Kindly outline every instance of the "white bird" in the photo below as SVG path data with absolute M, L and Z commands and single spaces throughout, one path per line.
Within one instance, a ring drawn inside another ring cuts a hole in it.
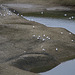
M 52 38 L 47 38 L 50 40 Z
M 9 13 L 11 12 L 10 10 Z
M 43 36 L 45 37 L 45 33 Z
M 42 36 L 37 36 L 40 38 Z
M 71 17 L 69 17 L 69 20 L 71 20 Z
M 75 40 L 70 40 L 73 42 Z
M 37 37 L 37 41 L 38 40 L 41 38 Z
M 42 41 L 45 41 L 45 39 L 42 39 Z
M 50 37 L 47 36 L 46 38 L 48 39 Z
M 64 16 L 67 16 L 67 14 L 64 14 Z
M 63 34 L 63 32 L 60 33 Z
M 42 15 L 44 12 L 41 12 Z
M 15 13 L 15 10 L 14 11 Z
M 5 17 L 5 13 L 3 16 Z
M 59 48 L 56 48 L 56 52 L 58 49 Z
M 35 28 L 35 26 L 32 27 Z
M 16 15 L 19 16 L 19 13 Z
M 23 17 L 23 15 L 20 16 Z
M 3 15 L 1 14 L 0 14 L 1 16 Z
M 42 50 L 45 51 L 44 47 Z
M 72 20 L 74 17 L 75 16 L 71 16 Z
M 70 32 L 69 34 L 71 34 Z
M 32 36 L 35 37 L 35 35 Z
M 25 50 L 24 53 L 26 52 Z

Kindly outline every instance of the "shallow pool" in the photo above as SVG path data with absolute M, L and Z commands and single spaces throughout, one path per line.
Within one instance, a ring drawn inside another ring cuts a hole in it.
M 42 75 L 75 75 L 75 60 L 72 60 L 62 63 L 56 67 L 51 70 L 46 72 L 40 73 Z
M 57 19 L 44 17 L 25 17 L 27 16 L 23 17 L 26 18 L 28 20 L 37 22 L 45 25 L 49 27 L 59 27 L 64 28 L 75 34 L 75 20 L 71 20 L 67 19 L 69 20 L 63 19 Z

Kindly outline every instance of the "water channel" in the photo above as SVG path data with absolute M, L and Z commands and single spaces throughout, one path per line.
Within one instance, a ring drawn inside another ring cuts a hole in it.
M 23 17 L 31 21 L 34 21 L 45 25 L 49 27 L 59 27 L 64 28 L 68 30 L 74 34 L 75 34 L 75 21 L 74 20 L 70 20 L 60 19 L 51 18 L 43 17 Z

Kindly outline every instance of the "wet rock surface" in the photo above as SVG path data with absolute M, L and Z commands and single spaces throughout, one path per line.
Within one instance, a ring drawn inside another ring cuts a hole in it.
M 75 34 L 70 33 L 70 32 L 65 29 L 61 28 L 50 28 L 38 23 L 31 21 L 26 20 L 20 15 L 16 15 L 18 14 L 13 13 L 7 8 L 4 6 L 0 6 L 1 7 L 0 10 L 0 66 L 0 75 L 11 75 L 15 74 L 16 75 L 18 72 L 18 75 L 25 75 L 25 72 L 27 74 L 26 75 L 38 75 L 36 74 L 31 72 L 41 72 L 49 70 L 56 66 L 62 62 L 70 59 L 75 58 Z M 26 72 L 27 71 L 32 71 L 30 72 Z

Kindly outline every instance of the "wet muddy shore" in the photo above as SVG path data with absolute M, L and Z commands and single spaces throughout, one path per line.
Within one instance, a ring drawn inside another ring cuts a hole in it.
M 44 11 L 45 9 L 45 8 L 41 6 L 36 6 L 32 11 L 31 9 L 31 5 L 28 9 L 27 7 L 23 8 L 22 7 L 22 5 L 21 4 L 21 8 L 13 5 L 1 5 L 0 12 L 0 66 L 0 75 L 11 75 L 15 74 L 22 75 L 38 75 L 37 73 L 49 70 L 56 66 L 62 62 L 67 60 L 74 59 L 75 57 L 75 34 L 70 33 L 69 31 L 63 28 L 57 28 L 47 27 L 44 25 L 33 21 L 29 21 L 23 18 L 22 15 L 16 14 L 12 12 L 9 8 L 11 9 L 11 8 L 15 10 L 19 13 L 24 12 L 29 12 L 34 11 L 32 12 L 40 11 Z M 61 32 L 65 33 L 62 36 Z M 32 73 L 34 72 L 38 72 L 36 73 Z M 23 9 L 24 9 L 25 10 L 21 10 Z M 32 72 L 27 72 L 30 71 Z

